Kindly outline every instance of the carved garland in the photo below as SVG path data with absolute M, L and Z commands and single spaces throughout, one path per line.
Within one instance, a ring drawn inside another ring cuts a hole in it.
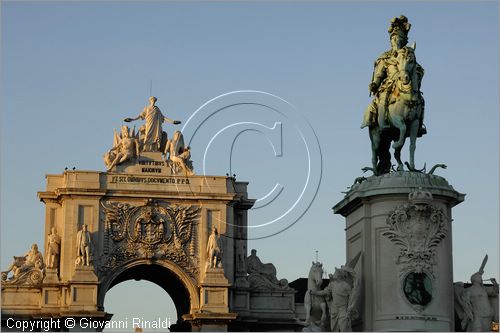
M 130 260 L 140 258 L 155 260 L 165 259 L 173 262 L 182 267 L 196 280 L 198 275 L 198 262 L 195 251 L 196 233 L 196 226 L 200 208 L 190 206 L 168 205 L 149 200 L 143 206 L 133 206 L 126 203 L 107 201 L 101 203 L 104 210 L 104 252 L 100 259 L 98 271 L 100 275 L 104 275 L 112 269 L 117 267 Z

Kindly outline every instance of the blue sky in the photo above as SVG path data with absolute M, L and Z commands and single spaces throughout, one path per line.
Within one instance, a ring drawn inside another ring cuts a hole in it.
M 498 3 L 494 1 L 474 2 L 388 2 L 259 2 L 255 3 L 235 2 L 89 2 L 2 2 L 1 173 L 1 267 L 5 270 L 12 256 L 24 253 L 34 241 L 42 244 L 44 207 L 35 194 L 45 187 L 45 174 L 62 172 L 66 166 L 87 170 L 104 170 L 102 156 L 112 144 L 113 128 L 118 128 L 125 116 L 136 116 L 147 102 L 151 79 L 160 109 L 170 117 L 185 122 L 193 112 L 210 99 L 230 91 L 252 89 L 274 94 L 293 104 L 300 115 L 291 125 L 306 126 L 305 118 L 316 135 L 322 152 L 322 178 L 317 194 L 309 209 L 295 225 L 275 236 L 249 242 L 249 249 L 256 248 L 262 261 L 275 263 L 280 278 L 294 279 L 306 276 L 317 249 L 321 260 L 329 272 L 345 262 L 344 219 L 333 214 L 331 207 L 343 198 L 343 192 L 370 162 L 370 144 L 366 130 L 359 129 L 364 109 L 369 104 L 368 88 L 375 58 L 389 47 L 387 28 L 391 17 L 405 14 L 413 25 L 408 39 L 417 43 L 416 57 L 425 70 L 422 88 L 426 101 L 426 123 L 429 134 L 417 142 L 416 165 L 446 163 L 449 169 L 437 172 L 460 192 L 467 194 L 465 201 L 453 210 L 454 280 L 466 281 L 478 267 L 485 253 L 490 255 L 484 278 L 498 277 L 499 171 L 498 65 L 499 49 Z M 279 216 L 302 188 L 307 167 L 304 148 L 294 135 L 293 127 L 284 123 L 283 157 L 276 159 L 265 137 L 250 131 L 236 140 L 232 163 L 238 179 L 249 181 L 249 196 L 260 199 L 276 181 L 286 186 L 281 201 L 250 213 L 250 223 L 256 225 Z M 203 137 L 219 130 L 222 125 L 236 121 L 259 121 L 270 126 L 279 119 L 264 109 L 239 107 L 213 118 L 193 144 L 193 162 L 199 174 L 203 160 Z M 225 175 L 229 170 L 227 155 L 228 134 L 211 145 L 205 167 L 208 174 Z M 106 310 L 118 313 L 124 296 L 117 292 L 106 304 Z M 144 282 L 140 288 L 126 290 L 137 297 L 156 293 Z M 138 302 L 145 313 L 158 312 L 158 302 Z M 406 146 L 402 158 L 409 159 Z M 254 229 L 255 235 L 269 233 Z

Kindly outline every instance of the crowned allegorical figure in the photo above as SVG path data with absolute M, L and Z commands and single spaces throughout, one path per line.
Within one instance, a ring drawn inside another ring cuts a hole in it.
M 144 136 L 141 143 L 144 152 L 157 152 L 161 151 L 162 142 L 163 136 L 162 125 L 165 121 L 176 125 L 182 123 L 179 121 L 170 119 L 164 116 L 160 110 L 155 104 L 157 100 L 157 98 L 153 96 L 149 98 L 149 105 L 145 107 L 141 113 L 135 118 L 125 118 L 124 121 L 129 122 L 141 119 L 145 121 Z
M 141 157 L 142 153 L 161 153 L 172 173 L 173 174 L 183 174 L 187 176 L 194 175 L 191 157 L 190 146 L 185 146 L 183 135 L 180 131 L 175 131 L 170 139 L 162 127 L 163 122 L 168 122 L 176 125 L 182 122 L 170 119 L 164 116 L 160 110 L 155 104 L 158 99 L 155 97 L 150 97 L 148 106 L 135 118 L 125 118 L 124 122 L 131 122 L 140 119 L 145 120 L 136 133 L 135 126 L 131 131 L 128 126 L 121 126 L 121 133 L 118 135 L 115 130 L 113 147 L 104 155 L 104 162 L 109 172 L 116 166 L 131 160 L 132 164 Z

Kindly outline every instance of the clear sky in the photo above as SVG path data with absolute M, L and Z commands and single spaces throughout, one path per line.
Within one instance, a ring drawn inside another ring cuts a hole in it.
M 416 165 L 446 163 L 449 169 L 435 172 L 447 178 L 457 191 L 467 194 L 464 202 L 453 209 L 453 235 L 454 281 L 466 281 L 478 268 L 485 253 L 490 254 L 484 277 L 498 277 L 499 209 L 499 65 L 498 3 L 494 1 L 395 2 L 229 2 L 4 2 L 2 6 L 1 156 L 1 268 L 6 269 L 13 255 L 24 254 L 32 242 L 43 243 L 44 205 L 37 200 L 36 192 L 45 188 L 45 174 L 63 172 L 65 167 L 105 171 L 101 156 L 111 147 L 113 130 L 121 125 L 124 117 L 136 116 L 146 104 L 151 80 L 159 108 L 171 118 L 186 122 L 192 113 L 209 100 L 234 90 L 253 89 L 277 95 L 293 105 L 298 116 L 283 123 L 282 157 L 275 157 L 270 145 L 260 132 L 245 132 L 235 141 L 231 170 L 239 180 L 249 181 L 249 196 L 263 198 L 277 182 L 285 186 L 280 199 L 265 207 L 250 211 L 251 238 L 262 237 L 278 231 L 291 224 L 292 220 L 266 227 L 256 227 L 279 217 L 296 199 L 307 179 L 307 153 L 293 128 L 305 127 L 307 142 L 320 142 L 321 158 L 313 150 L 312 181 L 321 179 L 318 191 L 307 212 L 291 227 L 275 236 L 249 241 L 249 249 L 256 248 L 262 261 L 275 263 L 280 278 L 294 279 L 306 276 L 316 251 L 328 272 L 345 263 L 345 239 L 343 218 L 333 214 L 331 207 L 343 198 L 342 193 L 370 162 L 370 142 L 366 131 L 359 128 L 364 110 L 370 101 L 368 90 L 374 59 L 389 47 L 387 28 L 391 17 L 405 14 L 413 25 L 408 40 L 417 42 L 416 57 L 425 70 L 422 88 L 425 97 L 428 134 L 417 142 Z M 213 117 L 192 141 L 194 170 L 201 174 L 207 137 L 234 122 L 259 122 L 269 127 L 281 119 L 267 109 L 248 105 L 234 107 Z M 132 282 L 111 289 L 105 309 L 123 316 L 126 311 L 175 317 L 175 310 L 150 297 L 161 295 L 146 283 Z M 207 150 L 205 172 L 224 176 L 229 171 L 228 150 L 231 132 L 217 138 Z M 408 160 L 408 146 L 403 149 L 403 159 Z

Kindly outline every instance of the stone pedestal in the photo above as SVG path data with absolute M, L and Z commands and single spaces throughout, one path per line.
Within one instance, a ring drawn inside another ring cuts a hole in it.
M 59 283 L 59 280 L 57 268 L 47 268 L 45 271 L 45 276 L 43 282 L 45 284 Z
M 273 289 L 261 290 L 249 288 L 240 287 L 232 289 L 231 310 L 238 313 L 238 320 L 231 324 L 231 330 L 236 331 L 243 331 L 247 330 L 254 331 L 295 331 L 301 327 L 298 323 L 295 308 L 295 290 L 290 288 L 286 289 Z
M 346 219 L 346 250 L 348 263 L 360 251 L 364 254 L 356 268 L 358 274 L 362 275 L 362 288 L 359 302 L 361 319 L 359 326 L 352 329 L 364 331 L 454 331 L 453 294 L 452 239 L 451 208 L 464 200 L 464 195 L 454 190 L 444 178 L 433 175 L 410 172 L 396 172 L 381 176 L 369 178 L 359 184 L 355 184 L 342 201 L 333 208 L 335 213 L 343 215 Z
M 200 294 L 201 306 L 201 312 L 222 313 L 229 313 L 228 290 L 230 285 L 224 274 L 224 268 L 207 268 L 206 272 L 201 284 Z
M 70 311 L 97 311 L 97 295 L 99 283 L 96 275 L 95 275 L 93 266 L 76 266 L 71 282 L 69 305 Z

